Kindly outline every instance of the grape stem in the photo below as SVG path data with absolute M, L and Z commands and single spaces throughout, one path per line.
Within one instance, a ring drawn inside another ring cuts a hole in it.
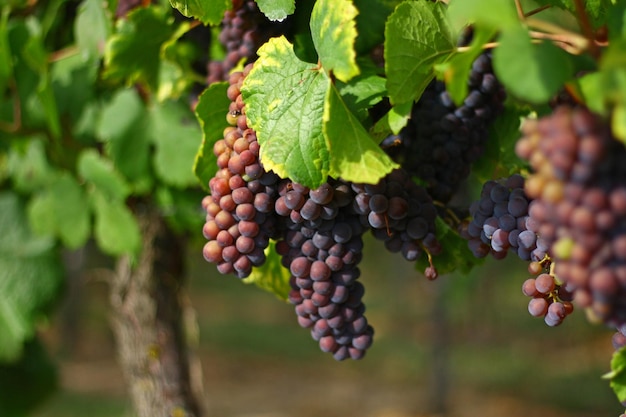
M 581 29 L 588 41 L 589 53 L 597 60 L 600 55 L 600 51 L 597 44 L 595 43 L 595 39 L 594 32 L 585 9 L 585 6 L 582 0 L 574 0 L 574 4 L 575 6 L 577 19 Z
M 537 29 L 537 31 L 530 30 L 529 33 L 533 39 L 546 40 L 551 40 L 563 47 L 566 51 L 575 55 L 579 55 L 589 49 L 589 40 L 585 37 L 577 33 L 569 31 L 561 27 L 545 21 L 536 19 L 527 19 L 526 24 L 531 28 Z
M 515 0 L 516 10 L 517 8 L 518 17 L 522 20 L 533 15 L 540 13 L 540 12 L 552 7 L 551 5 L 545 5 L 537 8 L 525 13 L 523 10 L 523 7 L 521 3 L 521 0 Z

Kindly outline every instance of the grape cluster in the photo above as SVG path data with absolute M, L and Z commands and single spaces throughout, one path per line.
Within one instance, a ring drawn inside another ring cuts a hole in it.
M 535 317 L 543 317 L 546 324 L 550 326 L 558 326 L 574 309 L 572 304 L 573 296 L 572 292 L 568 291 L 567 287 L 558 282 L 554 276 L 547 272 L 542 272 L 536 277 L 527 279 L 522 286 L 522 290 L 523 294 L 531 298 L 528 305 L 528 310 L 531 315 Z
M 272 37 L 285 33 L 290 25 L 290 19 L 280 22 L 270 22 L 259 9 L 254 0 L 232 0 L 233 6 L 231 10 L 226 11 L 222 20 L 219 42 L 226 48 L 226 55 L 223 61 L 213 60 L 208 63 L 208 75 L 207 80 L 208 84 L 215 82 L 226 80 L 230 71 L 234 68 L 243 60 L 245 64 L 252 62 L 257 58 L 256 52 L 258 48 Z
M 233 73 L 229 79 L 230 86 L 227 91 L 231 106 L 227 119 L 231 125 L 224 130 L 224 138 L 215 142 L 213 150 L 217 158 L 218 171 L 209 183 L 211 194 L 203 199 L 203 207 L 207 213 L 203 233 L 208 240 L 203 249 L 205 259 L 216 264 L 220 273 L 234 273 L 242 279 L 251 273 L 252 267 L 262 265 L 265 261 L 264 249 L 268 246 L 270 238 L 274 238 L 278 235 L 279 229 L 274 213 L 274 201 L 278 193 L 278 177 L 270 172 L 265 172 L 259 160 L 259 148 L 255 131 L 247 126 L 244 106 L 241 99 L 240 90 L 244 78 L 252 67 L 248 65 L 244 72 Z
M 488 135 L 488 127 L 501 111 L 505 97 L 504 90 L 493 73 L 491 62 L 491 52 L 482 53 L 474 62 L 469 75 L 468 86 L 469 93 L 460 106 L 456 106 L 446 89 L 444 81 L 433 80 L 413 107 L 409 123 L 398 136 L 389 138 L 396 146 L 383 143 L 386 151 L 408 171 L 425 182 L 429 193 L 436 202 L 447 203 L 470 173 L 471 165 L 482 155 Z
M 310 328 L 313 339 L 317 341 L 322 351 L 332 353 L 336 360 L 361 359 L 373 341 L 373 330 L 364 315 L 365 307 L 362 301 L 365 287 L 357 280 L 361 274 L 358 265 L 362 258 L 363 236 L 367 229 L 360 223 L 352 211 L 353 193 L 349 185 L 342 181 L 330 180 L 313 190 L 287 180 L 283 181 L 276 204 L 276 213 L 285 219 L 287 231 L 276 247 L 284 265 L 291 272 L 289 300 L 294 305 L 299 324 L 305 328 Z
M 396 169 L 382 179 L 376 184 L 352 184 L 352 188 L 356 193 L 353 205 L 353 209 L 360 217 L 362 224 L 371 229 L 376 238 L 383 241 L 387 249 L 392 253 L 400 252 L 407 261 L 416 261 L 425 251 L 430 255 L 435 255 L 441 252 L 441 246 L 435 235 L 435 222 L 437 215 L 437 211 L 430 197 L 424 188 L 414 183 L 405 169 Z M 426 276 L 431 279 L 436 278 L 436 272 L 432 266 L 424 272 Z
M 265 251 L 271 238 L 276 241 L 276 251 L 281 257 L 281 263 L 291 272 L 289 300 L 294 305 L 299 324 L 309 329 L 322 350 L 331 353 L 338 360 L 362 358 L 372 342 L 374 332 L 364 315 L 365 307 L 362 301 L 364 287 L 358 280 L 360 273 L 358 265 L 362 258 L 363 234 L 369 230 L 393 252 L 400 252 L 408 261 L 415 261 L 426 252 L 429 264 L 424 273 L 431 280 L 438 275 L 431 258 L 442 250 L 435 234 L 436 209 L 425 189 L 415 184 L 406 171 L 399 169 L 390 173 L 377 184 L 355 184 L 331 178 L 317 188 L 312 189 L 266 171 L 260 161 L 256 132 L 247 125 L 245 106 L 240 91 L 244 79 L 252 68 L 251 63 L 242 71 L 230 74 L 227 94 L 231 102 L 226 118 L 230 126 L 225 129 L 223 138 L 215 142 L 213 149 L 219 169 L 209 183 L 211 194 L 202 201 L 207 216 L 203 231 L 207 240 L 203 252 L 207 261 L 217 264 L 218 271 L 224 274 L 232 273 L 241 278 L 249 276 L 253 267 L 262 265 L 266 259 Z
M 483 186 L 479 200 L 472 203 L 469 209 L 471 220 L 463 234 L 468 240 L 468 245 L 474 256 L 481 258 L 486 256 L 490 253 L 497 259 L 505 258 L 509 250 L 514 250 L 522 260 L 541 261 L 547 253 L 547 247 L 543 239 L 539 238 L 534 229 L 533 220 L 529 215 L 529 199 L 524 191 L 524 178 L 520 175 L 516 174 L 501 181 L 487 181 Z
M 546 243 L 550 256 L 555 264 L 554 271 L 559 280 L 574 292 L 576 302 L 583 307 L 589 307 L 598 319 L 612 326 L 618 327 L 626 322 L 626 149 L 622 143 L 614 139 L 606 122 L 586 109 L 562 106 L 555 109 L 552 114 L 537 120 L 529 120 L 522 128 L 523 135 L 516 145 L 517 154 L 522 158 L 528 160 L 534 172 L 526 180 L 525 191 L 533 201 L 528 209 L 534 224 L 532 228 Z

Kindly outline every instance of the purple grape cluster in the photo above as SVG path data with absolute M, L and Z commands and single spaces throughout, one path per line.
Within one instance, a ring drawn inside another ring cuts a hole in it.
M 473 64 L 469 75 L 468 84 L 469 93 L 460 106 L 455 105 L 446 89 L 445 83 L 439 80 L 433 80 L 413 107 L 408 125 L 399 134 L 388 139 L 396 145 L 382 143 L 386 151 L 412 175 L 419 177 L 426 183 L 428 192 L 436 202 L 447 203 L 470 173 L 471 166 L 483 153 L 488 134 L 488 127 L 502 110 L 505 97 L 504 89 L 494 75 L 491 63 L 491 55 L 489 51 L 480 55 Z
M 533 171 L 526 181 L 525 190 L 528 196 L 533 199 L 528 211 L 534 223 L 533 229 L 546 243 L 550 257 L 554 263 L 554 274 L 574 292 L 577 304 L 590 310 L 600 320 L 613 327 L 618 327 L 626 323 L 626 147 L 612 136 L 608 122 L 582 107 L 576 108 L 562 106 L 555 109 L 552 114 L 536 120 L 529 120 L 522 128 L 523 135 L 516 145 L 517 154 L 522 158 L 528 160 Z
M 280 22 L 270 22 L 259 9 L 254 0 L 232 0 L 232 9 L 226 11 L 222 20 L 219 42 L 225 47 L 226 55 L 222 61 L 213 60 L 208 63 L 208 75 L 207 80 L 208 84 L 226 80 L 230 71 L 234 68 L 244 59 L 244 64 L 252 62 L 257 58 L 257 49 L 272 37 L 285 33 L 290 26 L 290 19 Z
M 415 261 L 426 252 L 431 255 L 436 255 L 440 253 L 442 248 L 435 235 L 435 221 L 438 213 L 431 198 L 424 188 L 416 184 L 410 177 L 407 171 L 403 169 L 396 169 L 382 179 L 376 184 L 352 184 L 352 188 L 356 194 L 354 200 L 353 209 L 360 217 L 362 224 L 371 229 L 376 238 L 383 241 L 387 250 L 393 253 L 400 252 L 407 261 Z M 436 278 L 436 270 L 430 270 L 425 273 L 429 279 Z
M 520 174 L 515 174 L 506 179 L 498 181 L 492 180 L 485 183 L 481 191 L 480 199 L 472 203 L 469 209 L 471 220 L 463 234 L 468 240 L 468 245 L 474 256 L 481 258 L 486 256 L 490 253 L 497 259 L 505 258 L 509 250 L 513 250 L 523 260 L 540 261 L 546 256 L 547 247 L 544 241 L 536 235 L 534 222 L 528 211 L 530 201 L 524 191 L 524 179 Z
M 336 360 L 361 359 L 372 342 L 374 332 L 364 315 L 365 307 L 362 301 L 364 287 L 358 280 L 360 273 L 358 265 L 362 258 L 363 241 L 362 236 L 367 230 L 353 213 L 351 204 L 355 196 L 349 185 L 341 181 L 330 180 L 313 190 L 283 179 L 276 203 L 276 211 L 286 222 L 286 232 L 276 247 L 284 265 L 291 272 L 289 300 L 294 305 L 299 324 L 305 328 L 310 328 L 313 339 L 317 341 L 322 351 L 331 353 Z

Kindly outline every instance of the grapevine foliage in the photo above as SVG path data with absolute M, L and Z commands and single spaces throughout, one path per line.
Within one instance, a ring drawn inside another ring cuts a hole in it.
M 289 219 L 282 227 L 289 231 L 286 240 L 278 234 L 276 250 L 291 273 L 289 299 L 295 304 L 300 324 L 311 329 L 322 350 L 335 353 L 336 359 L 363 355 L 336 354 L 337 342 L 322 338 L 342 333 L 318 315 L 334 285 L 318 293 L 311 284 L 325 281 L 316 262 L 327 263 L 327 247 L 310 238 L 338 226 L 313 221 L 319 214 L 307 191 L 344 183 L 351 184 L 352 211 L 340 217 L 360 215 L 360 226 L 371 230 L 390 252 L 400 252 L 410 261 L 416 261 L 426 276 L 434 279 L 440 271 L 466 270 L 490 253 L 498 260 L 512 252 L 526 262 L 532 277 L 520 284 L 523 294 L 529 297 L 529 312 L 555 327 L 578 306 L 592 310 L 598 320 L 620 331 L 626 320 L 622 289 L 622 243 L 626 219 L 621 210 L 624 126 L 622 86 L 615 75 L 625 69 L 617 56 L 621 47 L 624 21 L 605 18 L 623 7 L 596 3 L 581 7 L 549 2 L 526 12 L 515 2 L 400 2 L 386 16 L 383 42 L 356 48 L 360 28 L 355 17 L 364 10 L 346 0 L 333 4 L 320 0 L 303 17 L 310 19 L 310 41 L 295 45 L 288 37 L 273 38 L 258 49 L 258 58 L 243 80 L 240 113 L 259 140 L 259 162 L 265 171 L 293 185 L 275 195 L 268 212 Z M 542 12 L 552 7 L 579 21 L 574 31 L 542 20 Z M 416 189 L 425 200 L 417 202 L 391 187 L 400 171 Z M 196 166 L 204 183 L 219 176 L 199 159 Z M 477 180 L 482 182 L 475 200 L 462 189 Z M 384 88 L 372 90 L 371 80 L 384 80 Z M 205 232 L 209 248 L 221 244 Z M 519 117 L 540 121 L 525 123 L 521 134 Z M 456 242 L 467 242 L 461 253 Z M 355 100 L 353 94 L 370 100 Z
M 137 218 L 145 207 L 156 207 L 177 231 L 194 234 L 204 245 L 204 256 L 222 272 L 253 282 L 293 304 L 297 321 L 334 359 L 361 359 L 374 345 L 375 323 L 365 318 L 366 284 L 360 281 L 363 235 L 370 232 L 380 246 L 411 263 L 429 280 L 454 272 L 465 273 L 479 263 L 516 255 L 525 262 L 531 276 L 520 284 L 520 297 L 528 297 L 528 312 L 554 327 L 579 309 L 614 332 L 615 354 L 607 377 L 621 402 L 626 401 L 625 363 L 626 353 L 626 89 L 626 7 L 625 2 L 538 0 L 531 11 L 517 0 L 315 0 L 171 0 L 167 3 L 134 1 L 31 2 L 14 0 L 0 6 L 0 232 L 0 333 L 7 337 L 0 349 L 0 367 L 7 377 L 24 377 L 23 363 L 41 361 L 46 384 L 53 379 L 34 330 L 59 295 L 62 279 L 58 247 L 81 248 L 90 239 L 111 256 L 138 256 L 143 246 Z M 31 405 L 8 402 L 7 414 L 20 414 Z

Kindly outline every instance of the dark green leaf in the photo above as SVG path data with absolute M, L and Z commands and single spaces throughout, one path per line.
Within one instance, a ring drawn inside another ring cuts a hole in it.
M 111 32 L 111 27 L 110 18 L 106 15 L 105 0 L 84 0 L 79 7 L 77 16 L 74 22 L 74 31 L 77 45 L 83 54 L 87 55 L 90 58 L 99 58 L 103 56 L 105 43 Z
M 16 190 L 24 192 L 30 192 L 34 191 L 50 182 L 50 177 L 54 170 L 49 164 L 47 158 L 43 141 L 36 137 L 22 142 L 15 140 L 8 156 L 7 167 L 9 175 L 12 177 L 14 186 Z
M 546 102 L 560 90 L 566 81 L 573 76 L 573 65 L 568 54 L 564 51 L 551 43 L 544 42 L 539 44 L 533 44 L 526 30 L 516 30 L 502 33 L 498 40 L 499 46 L 493 51 L 493 61 L 494 71 L 509 93 L 522 100 L 537 104 Z
M 158 87 L 161 47 L 173 34 L 173 20 L 168 10 L 158 6 L 136 8 L 127 15 L 125 19 L 120 19 L 117 24 L 115 34 L 110 37 L 106 45 L 105 56 L 105 66 L 104 77 L 114 80 L 124 82 L 129 85 L 138 82 L 143 84 L 152 91 L 156 91 Z
M 610 385 L 620 402 L 622 403 L 626 401 L 626 348 L 621 348 L 613 353 L 611 361 L 611 372 L 605 375 L 604 378 L 610 380 Z
M 156 175 L 166 184 L 177 187 L 184 187 L 196 184 L 196 178 L 193 171 L 193 165 L 198 146 L 201 142 L 202 136 L 195 117 L 186 104 L 179 102 L 168 101 L 151 109 L 150 116 L 150 123 L 152 131 L 153 141 L 156 146 L 156 150 L 153 160 Z
M 135 90 L 120 90 L 103 109 L 98 126 L 97 134 L 100 139 L 105 141 L 107 145 L 107 150 L 116 168 L 126 177 L 131 180 L 138 180 L 149 174 L 151 132 L 149 128 L 148 115 L 144 105 Z
M 480 26 L 485 25 L 490 29 L 498 31 L 511 30 L 521 27 L 517 14 L 515 3 L 511 1 L 493 0 L 452 0 L 449 5 L 447 14 L 454 30 L 457 32 L 470 23 Z
M 94 233 L 96 241 L 101 250 L 106 253 L 115 256 L 127 254 L 137 255 L 141 247 L 141 236 L 139 228 L 135 218 L 123 201 L 112 200 L 105 194 L 96 189 L 90 195 L 90 200 L 95 216 L 95 222 Z
M 392 103 L 404 103 L 413 101 L 419 98 L 426 87 L 434 77 L 434 66 L 446 61 L 455 50 L 455 43 L 452 38 L 445 14 L 446 6 L 439 2 L 435 3 L 423 1 L 406 2 L 397 7 L 393 14 L 389 17 L 385 30 L 385 68 L 388 80 L 387 86 Z
M 30 223 L 34 231 L 43 235 L 50 235 L 59 237 L 65 246 L 72 248 L 77 248 L 84 245 L 91 232 L 90 211 L 87 199 L 82 188 L 74 178 L 66 172 L 57 176 L 53 182 L 46 188 L 35 194 L 28 207 L 28 212 Z
M 10 192 L 2 192 L 0 196 L 0 265 L 0 332 L 2 339 L 0 346 L 0 362 L 16 360 L 21 354 L 24 341 L 32 337 L 38 321 L 58 295 L 63 276 L 58 254 L 54 249 L 54 239 L 35 236 L 30 230 L 25 214 L 25 207 L 16 195 Z
M 82 178 L 90 183 L 109 200 L 122 201 L 129 195 L 131 190 L 126 181 L 114 167 L 110 161 L 102 157 L 93 149 L 86 149 L 80 155 L 77 164 L 78 173 Z
M 193 168 L 195 175 L 204 189 L 208 191 L 208 182 L 214 175 L 217 169 L 216 157 L 213 152 L 213 146 L 215 142 L 223 137 L 223 129 L 228 126 L 226 119 L 230 102 L 226 94 L 228 83 L 214 83 L 200 95 L 195 111 L 197 117 L 203 132 L 202 142 L 197 152 Z

